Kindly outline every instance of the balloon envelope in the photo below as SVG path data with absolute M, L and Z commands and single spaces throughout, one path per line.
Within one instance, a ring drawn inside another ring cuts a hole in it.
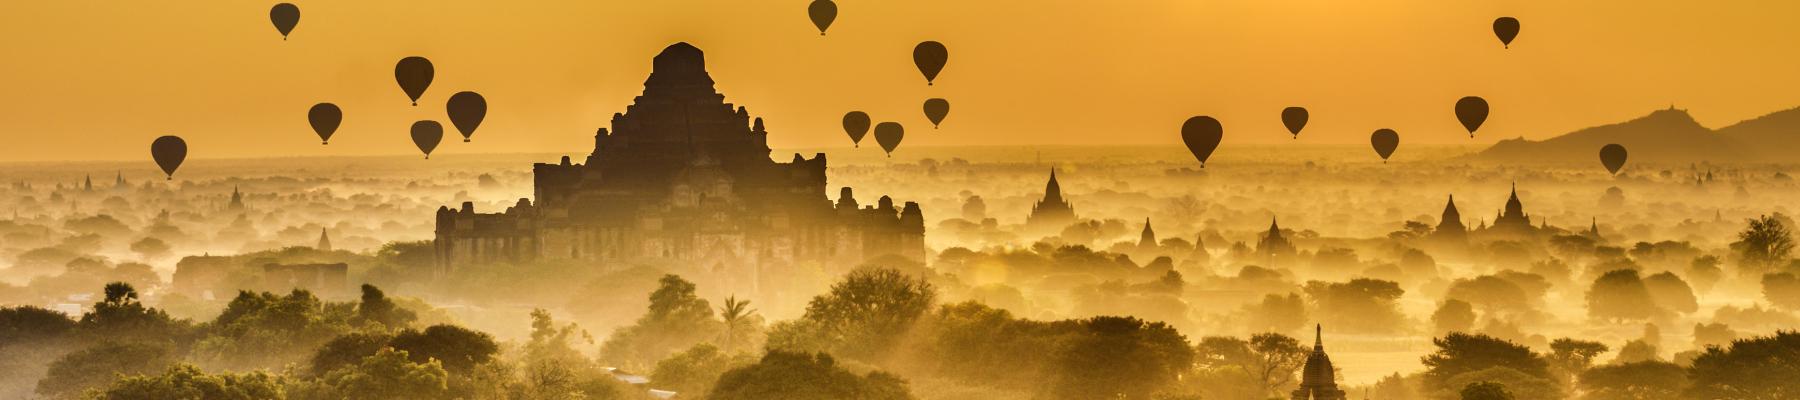
M 416 146 L 425 154 L 425 158 L 429 159 L 429 156 L 441 141 L 443 133 L 443 128 L 441 124 L 435 121 L 425 120 L 414 122 L 411 128 L 411 136 Z
M 487 109 L 487 103 L 483 97 L 477 93 L 469 91 L 454 93 L 447 102 L 447 113 L 453 124 L 465 139 L 467 143 L 486 116 Z
M 1600 149 L 1599 155 L 1602 163 L 1612 174 L 1617 174 L 1627 161 L 1628 153 L 1625 147 L 1619 144 L 1607 144 Z
M 1203 169 L 1207 160 L 1222 141 L 1222 126 L 1220 122 L 1210 116 L 1197 116 L 1189 119 L 1184 123 L 1181 129 L 1181 136 L 1188 149 L 1198 159 Z
M 1460 122 L 1467 130 L 1472 138 L 1475 131 L 1482 125 L 1489 114 L 1489 107 L 1487 102 L 1482 98 L 1473 96 L 1470 96 L 1459 99 L 1455 106 L 1455 113 Z
M 285 40 L 289 34 L 296 26 L 300 17 L 300 11 L 297 6 L 289 3 L 281 3 L 272 7 L 269 16 L 271 21 Z
M 434 75 L 434 69 L 430 61 L 423 57 L 414 56 L 401 59 L 395 67 L 395 80 L 412 101 L 415 107 L 419 99 L 431 83 Z
M 308 119 L 311 126 L 315 132 L 320 138 L 323 144 L 327 144 L 330 138 L 341 124 L 342 116 L 341 109 L 336 105 L 329 103 L 320 103 L 312 106 L 308 113 Z
M 832 0 L 815 0 L 808 6 L 808 13 L 811 20 L 823 36 L 836 17 L 838 12 L 837 6 Z
M 1287 130 L 1297 139 L 1297 136 L 1308 122 L 1309 114 L 1307 110 L 1301 107 L 1287 107 L 1282 111 L 1281 116 L 1282 121 Z
M 854 111 L 846 113 L 842 120 L 842 124 L 845 131 L 852 140 L 854 146 L 859 147 L 860 141 L 867 134 L 871 124 L 871 119 L 866 113 L 859 111 Z
M 950 105 L 947 100 L 940 98 L 927 99 L 923 106 L 924 113 L 933 124 L 935 129 L 944 119 L 949 111 Z
M 162 136 L 154 140 L 151 147 L 153 158 L 171 181 L 172 176 L 183 162 L 188 150 L 185 142 L 181 137 L 171 136 Z
M 1377 153 L 1385 162 L 1393 153 L 1396 149 L 1399 143 L 1399 138 L 1398 133 L 1392 130 L 1383 128 L 1375 131 L 1371 136 L 1371 142 L 1372 146 Z
M 1493 29 L 1496 35 L 1502 42 L 1504 47 L 1509 47 L 1510 43 L 1518 34 L 1520 30 L 1520 22 L 1516 19 L 1512 17 L 1499 17 L 1493 23 Z
M 904 129 L 901 124 L 894 122 L 882 122 L 874 127 L 875 137 L 878 143 L 890 157 L 892 152 L 896 149 L 903 139 L 904 133 Z
M 934 41 L 926 41 L 917 45 L 912 53 L 916 65 L 928 82 L 928 86 L 932 83 L 947 63 L 947 48 L 941 43 Z

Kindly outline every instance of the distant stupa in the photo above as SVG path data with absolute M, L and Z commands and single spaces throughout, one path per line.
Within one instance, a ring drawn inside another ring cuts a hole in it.
M 1076 219 L 1072 205 L 1064 199 L 1056 174 L 1056 170 L 1052 167 L 1043 199 L 1034 205 L 1027 219 L 1027 225 L 1036 228 L 1059 229 L 1073 222 Z
M 1281 229 L 1278 225 L 1276 219 L 1272 218 L 1270 227 L 1267 233 L 1258 243 L 1256 252 L 1266 258 L 1268 262 L 1272 265 L 1277 258 L 1292 256 L 1296 254 L 1296 248 L 1281 233 Z
M 1462 242 L 1466 241 L 1467 229 L 1460 219 L 1460 214 L 1455 205 L 1454 200 L 1454 196 L 1450 195 L 1441 217 L 1439 225 L 1435 228 L 1432 234 L 1433 239 L 1446 242 Z
M 324 251 L 334 251 L 331 243 L 326 229 L 322 227 L 321 233 L 318 244 L 316 247 L 317 250 Z
M 1322 345 L 1322 325 L 1315 325 L 1315 347 L 1306 359 L 1303 369 L 1302 381 L 1297 389 L 1292 392 L 1291 400 L 1346 400 L 1346 393 L 1338 388 L 1335 382 L 1335 372 L 1332 364 Z
M 1152 227 L 1150 219 L 1146 217 L 1145 225 L 1141 233 L 1138 245 L 1140 251 L 1151 251 L 1156 249 L 1158 245 L 1155 233 Z

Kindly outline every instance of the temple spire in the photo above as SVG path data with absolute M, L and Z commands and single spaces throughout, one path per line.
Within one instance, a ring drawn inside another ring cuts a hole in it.
M 1315 351 L 1322 351 L 1322 324 L 1315 324 Z

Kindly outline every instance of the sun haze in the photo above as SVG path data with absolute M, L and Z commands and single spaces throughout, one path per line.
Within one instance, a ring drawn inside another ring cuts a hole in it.
M 1307 106 L 1313 116 L 1301 142 L 1360 145 L 1377 128 L 1394 128 L 1411 144 L 1486 144 L 1508 137 L 1544 138 L 1677 105 L 1713 128 L 1798 105 L 1800 26 L 1787 20 L 1800 6 L 1790 2 L 1589 1 L 1573 2 L 1386 0 L 1355 2 L 1319 0 L 1139 1 L 1103 2 L 1063 0 L 844 2 L 828 35 L 821 36 L 807 19 L 806 1 L 460 1 L 302 2 L 299 25 L 285 42 L 267 20 L 268 4 L 257 2 L 8 2 L 1 5 L 0 44 L 0 130 L 9 138 L 0 160 L 141 160 L 151 139 L 173 133 L 190 140 L 195 158 L 411 154 L 406 128 L 419 119 L 444 120 L 444 101 L 455 91 L 479 90 L 491 104 L 488 118 L 472 144 L 445 143 L 443 154 L 553 152 L 579 147 L 639 93 L 649 57 L 668 44 L 687 41 L 705 50 L 721 94 L 768 121 L 774 148 L 848 146 L 838 119 L 852 109 L 910 128 L 909 146 L 1178 144 L 1181 121 L 1197 114 L 1217 117 L 1225 127 L 1225 145 L 1288 142 L 1277 113 L 1286 106 Z M 438 77 L 413 108 L 392 78 L 395 61 L 414 54 L 433 60 Z M 935 85 L 927 86 L 910 59 L 912 46 L 927 39 L 946 43 L 950 61 Z M 343 125 L 330 146 L 318 146 L 306 122 L 306 110 L 320 101 L 343 107 Z M 1472 140 L 1450 113 L 1457 98 L 1480 95 L 1493 103 L 1493 115 Z M 949 98 L 953 110 L 942 129 L 930 132 L 920 106 L 928 98 Z M 1520 18 L 1523 30 L 1508 49 L 1496 40 L 1489 24 L 1501 15 Z

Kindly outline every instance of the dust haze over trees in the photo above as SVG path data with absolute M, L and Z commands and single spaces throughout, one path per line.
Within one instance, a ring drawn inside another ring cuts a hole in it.
M 1183 146 L 957 148 L 930 145 L 961 126 L 983 99 L 959 100 L 956 118 L 932 132 L 918 118 L 944 123 L 950 100 L 931 96 L 922 116 L 909 99 L 907 113 L 849 111 L 841 122 L 854 147 L 772 151 L 769 126 L 742 106 L 723 102 L 693 45 L 677 44 L 658 57 L 644 95 L 596 132 L 586 160 L 580 154 L 469 155 L 442 144 L 443 127 L 422 119 L 411 133 L 420 152 L 439 156 L 423 166 L 417 156 L 256 160 L 189 157 L 185 138 L 157 139 L 150 162 L 11 164 L 0 175 L 0 398 L 219 398 L 366 399 L 1267 399 L 1310 393 L 1373 393 L 1381 399 L 1791 398 L 1800 393 L 1800 265 L 1794 261 L 1790 202 L 1799 192 L 1786 165 L 1754 164 L 1769 157 L 1739 143 L 1774 143 L 1766 137 L 1746 137 L 1793 118 L 1789 111 L 1718 130 L 1718 136 L 1631 143 L 1631 164 L 1594 165 L 1587 141 L 1713 133 L 1679 109 L 1546 141 L 1507 140 L 1489 148 L 1412 145 L 1397 151 L 1399 132 L 1377 130 L 1374 153 L 1325 146 L 1242 146 L 1227 138 L 1332 130 L 1329 104 L 1251 123 L 1224 115 L 1171 118 Z M 1440 127 L 1404 131 L 1496 131 L 1507 109 L 1504 96 L 1455 100 Z M 969 71 L 949 62 L 949 48 L 979 50 L 935 39 L 914 46 L 915 66 L 930 87 L 953 86 Z M 427 92 L 437 67 L 423 57 L 406 57 L 395 68 L 401 90 L 414 104 L 461 82 Z M 446 103 L 451 123 L 469 141 L 486 117 L 487 98 L 465 90 Z M 349 120 L 334 103 L 308 121 L 320 141 L 353 141 Z M 821 34 L 837 20 L 837 4 L 816 0 L 808 8 Z M 1511 46 L 1520 21 L 1495 22 L 1503 45 Z M 591 198 L 626 198 L 573 209 L 546 205 Z M 294 27 L 286 7 L 274 22 L 285 37 Z M 1581 167 L 1561 165 L 1559 153 L 1580 154 Z M 879 150 L 858 146 L 873 126 Z

